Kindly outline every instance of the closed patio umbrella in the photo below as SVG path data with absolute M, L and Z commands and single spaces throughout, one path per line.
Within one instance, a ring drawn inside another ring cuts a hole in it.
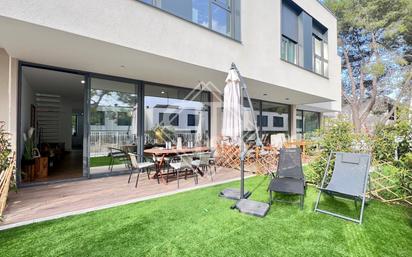
M 237 73 L 234 69 L 230 69 L 226 79 L 226 85 L 224 89 L 223 115 L 222 126 L 222 136 L 230 138 L 232 143 L 240 144 L 241 140 L 240 141 L 242 131 L 241 117 L 241 109 L 240 84 L 239 86 L 240 81 L 239 77 Z
M 197 146 L 202 146 L 203 142 L 203 136 L 204 132 L 203 131 L 205 126 L 204 123 L 204 112 L 202 109 L 199 113 L 198 121 L 198 125 L 196 129 L 195 140 L 196 147 Z

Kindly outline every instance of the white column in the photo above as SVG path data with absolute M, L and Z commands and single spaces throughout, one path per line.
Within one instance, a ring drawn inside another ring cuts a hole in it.
M 216 145 L 216 141 L 221 135 L 222 114 L 222 101 L 219 93 L 211 93 L 211 101 L 210 128 L 211 132 L 210 134 L 211 138 L 210 139 L 210 143 L 211 147 L 215 147 Z
M 296 123 L 297 109 L 296 105 L 291 105 L 291 114 L 290 123 L 291 121 L 290 128 L 291 140 L 296 140 L 296 134 L 297 132 L 296 127 Z

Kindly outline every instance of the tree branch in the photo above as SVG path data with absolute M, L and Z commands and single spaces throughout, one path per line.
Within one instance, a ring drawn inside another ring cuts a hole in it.
M 348 102 L 352 103 L 352 102 L 356 101 L 356 86 L 354 77 L 352 68 L 349 60 L 348 51 L 345 49 L 343 50 L 345 62 L 346 64 L 346 68 L 347 68 L 350 81 L 352 94 L 352 98 L 351 96 L 349 100 L 348 98 Z
M 411 90 L 410 85 L 412 78 L 412 70 L 408 75 L 403 85 L 402 86 L 400 91 L 390 111 L 385 115 L 383 117 L 379 122 L 381 123 L 385 123 L 393 114 L 404 96 L 406 95 L 410 96 L 412 92 L 412 88 Z

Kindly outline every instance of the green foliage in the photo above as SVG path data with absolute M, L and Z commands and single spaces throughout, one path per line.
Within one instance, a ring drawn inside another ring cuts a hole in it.
M 163 126 L 157 125 L 157 126 L 147 132 L 148 135 L 152 142 L 149 143 L 156 143 L 156 141 L 160 143 L 163 143 L 167 141 L 174 141 L 175 137 L 175 131 L 173 127 L 169 126 Z
M 23 160 L 28 161 L 32 161 L 33 159 L 34 140 L 34 128 L 30 128 L 24 136 L 24 147 L 23 156 Z
M 368 140 L 364 136 L 355 134 L 353 131 L 353 127 L 351 123 L 340 118 L 335 120 L 329 120 L 326 126 L 318 131 L 320 140 L 319 145 L 321 150 L 319 155 L 309 165 L 306 172 L 306 177 L 308 181 L 318 184 L 321 182 L 324 172 L 326 168 L 327 162 L 330 152 L 334 151 L 341 152 L 349 152 L 358 151 L 363 149 L 365 144 L 368 145 Z
M 9 163 L 9 156 L 11 152 L 10 135 L 7 131 L 6 133 L 5 124 L 5 122 L 1 121 L 0 122 L 0 172 L 4 170 L 8 167 Z
M 400 160 L 405 154 L 412 152 L 412 121 L 408 117 L 408 113 L 404 110 L 400 110 L 397 116 L 397 121 L 393 123 L 385 125 L 381 125 L 377 126 L 375 130 L 375 134 L 373 140 L 373 153 L 375 161 L 384 162 L 388 162 L 395 163 L 395 152 L 397 151 L 398 156 Z

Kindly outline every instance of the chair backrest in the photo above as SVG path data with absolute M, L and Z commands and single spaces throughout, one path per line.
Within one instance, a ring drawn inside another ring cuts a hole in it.
M 129 155 L 132 167 L 135 169 L 139 166 L 138 165 L 137 156 L 135 154 L 131 153 L 129 153 Z
M 286 139 L 285 134 L 281 133 L 279 134 L 275 134 L 271 135 L 270 140 L 272 148 L 273 147 L 278 148 L 276 149 L 281 149 L 286 141 Z
M 207 165 L 209 164 L 209 160 L 211 155 L 211 153 L 207 152 L 202 153 L 198 154 L 198 157 L 200 161 L 200 165 Z
M 277 176 L 280 177 L 286 177 L 304 180 L 304 176 L 302 166 L 301 153 L 300 148 L 281 148 L 280 153 L 277 172 Z
M 180 155 L 180 157 L 181 167 L 183 168 L 188 167 L 186 168 L 190 168 L 192 167 L 193 155 L 189 154 L 183 154 L 185 155 Z
M 334 167 L 331 179 L 328 184 L 327 188 L 329 188 L 339 192 L 354 196 L 362 196 L 366 188 L 367 181 L 369 170 L 371 156 L 368 154 L 336 152 L 335 155 L 336 155 Z

